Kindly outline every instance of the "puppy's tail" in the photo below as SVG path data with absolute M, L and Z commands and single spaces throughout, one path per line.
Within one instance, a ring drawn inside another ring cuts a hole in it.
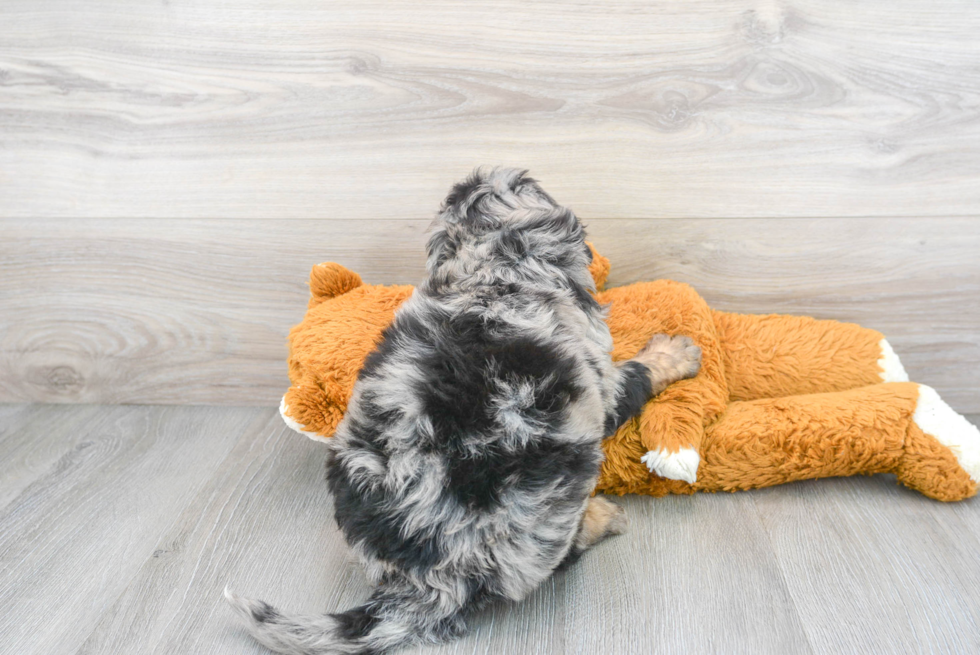
M 264 602 L 240 597 L 225 588 L 225 598 L 244 620 L 248 629 L 257 640 L 271 650 L 288 655 L 331 655 L 338 654 L 379 655 L 398 648 L 422 642 L 438 643 L 461 634 L 465 627 L 462 603 L 453 602 L 453 595 L 442 591 L 421 589 L 406 583 L 387 582 L 377 587 L 365 604 L 342 613 L 316 616 L 285 615 Z

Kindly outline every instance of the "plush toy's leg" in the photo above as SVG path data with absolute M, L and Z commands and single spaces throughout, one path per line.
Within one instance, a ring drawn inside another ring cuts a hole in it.
M 887 383 L 841 392 L 732 403 L 728 411 L 705 433 L 697 491 L 732 491 L 770 486 L 801 479 L 894 472 L 901 482 L 927 496 L 941 500 L 959 500 L 976 494 L 980 474 L 980 432 L 950 408 L 930 388 L 911 383 Z
M 706 430 L 697 488 L 708 491 L 732 491 L 770 486 L 801 479 L 854 475 L 860 473 L 878 473 L 892 471 L 902 458 L 906 434 L 914 412 L 917 393 L 915 385 L 879 385 L 843 392 L 806 395 L 732 403 L 720 420 Z
M 881 370 L 879 374 L 883 382 L 909 382 L 909 377 L 899 358 L 888 341 L 883 336 L 878 346 L 881 348 L 881 354 L 876 363 Z
M 730 314 L 714 311 L 714 318 L 723 356 L 725 375 L 732 400 L 749 400 L 845 390 L 882 382 L 903 382 L 909 379 L 898 357 L 881 333 L 853 324 L 795 316 Z
M 895 471 L 900 481 L 907 486 L 935 499 L 947 501 L 960 500 L 975 494 L 980 477 L 980 430 L 946 404 L 933 388 L 919 384 L 919 394 L 912 424 L 906 439 L 905 454 Z

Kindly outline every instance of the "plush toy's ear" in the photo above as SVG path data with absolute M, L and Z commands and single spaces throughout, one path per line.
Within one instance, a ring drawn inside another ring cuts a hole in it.
M 592 253 L 592 262 L 588 268 L 595 282 L 597 291 L 603 291 L 610 269 L 610 264 L 608 259 L 597 252 L 594 246 L 590 242 L 586 242 Z
M 307 308 L 312 308 L 327 299 L 341 295 L 361 286 L 362 282 L 358 274 L 338 264 L 331 262 L 315 265 L 311 271 L 309 282 L 311 297 Z

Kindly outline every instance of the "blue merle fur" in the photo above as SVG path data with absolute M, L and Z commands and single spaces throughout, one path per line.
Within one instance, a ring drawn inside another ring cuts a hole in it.
M 588 268 L 592 258 L 581 222 L 521 170 L 481 169 L 452 188 L 434 224 L 427 246 L 427 277 L 402 307 L 360 373 L 346 415 L 330 444 L 326 479 L 333 498 L 336 522 L 377 586 L 368 602 L 347 612 L 311 618 L 287 617 L 263 603 L 230 596 L 259 640 L 282 653 L 380 653 L 419 642 L 440 642 L 462 633 L 467 615 L 493 599 L 520 600 L 560 566 L 567 566 L 582 554 L 573 542 L 602 461 L 601 440 L 638 412 L 652 391 L 643 364 L 632 362 L 617 367 L 610 359 L 611 340 Z

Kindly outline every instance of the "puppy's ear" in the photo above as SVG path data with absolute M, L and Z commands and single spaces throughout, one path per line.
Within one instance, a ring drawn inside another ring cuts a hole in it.
M 536 212 L 534 216 L 526 221 L 524 226 L 526 230 L 539 234 L 547 234 L 561 240 L 575 241 L 583 236 L 583 226 L 574 213 L 570 209 L 560 206 L 556 206 L 550 209 Z M 583 251 L 592 252 L 583 246 Z
M 314 266 L 311 271 L 309 281 L 311 296 L 308 307 L 312 308 L 324 300 L 344 294 L 361 285 L 362 281 L 358 274 L 336 263 L 326 262 Z
M 445 199 L 440 212 L 449 222 L 457 222 L 466 218 L 467 214 L 481 195 L 485 195 L 485 176 L 482 169 L 476 168 L 468 177 L 454 185 Z
M 589 248 L 593 259 L 589 265 L 589 271 L 593 278 L 597 291 L 603 291 L 610 271 L 610 264 L 608 259 L 596 250 L 590 242 L 585 242 Z
M 426 267 L 429 274 L 433 272 L 447 260 L 455 255 L 457 245 L 456 241 L 452 239 L 445 226 L 435 229 L 428 240 L 426 248 L 427 254 Z

